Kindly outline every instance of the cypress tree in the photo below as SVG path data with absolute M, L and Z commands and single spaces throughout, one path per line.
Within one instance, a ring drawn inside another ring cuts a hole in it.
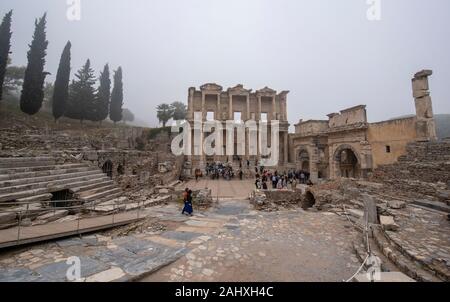
M 111 96 L 111 84 L 109 66 L 110 65 L 106 64 L 103 71 L 100 75 L 99 82 L 100 80 L 100 85 L 97 94 L 96 99 L 96 103 L 95 105 L 96 109 L 94 121 L 101 121 L 105 120 L 108 116 Z
M 70 73 L 71 69 L 70 65 L 71 59 L 71 44 L 69 40 L 66 45 L 62 53 L 58 69 L 54 86 L 52 108 L 52 110 L 55 121 L 64 115 L 69 95 L 69 89 Z
M 94 72 L 90 66 L 90 60 L 88 59 L 84 66 L 75 75 L 77 79 L 73 81 L 69 89 L 69 101 L 66 109 L 65 116 L 73 119 L 77 119 L 81 121 L 86 120 L 90 120 L 92 117 L 92 112 L 95 101 L 95 79 Z
M 123 94 L 123 90 L 122 73 L 122 69 L 120 66 L 116 72 L 115 70 L 114 79 L 114 87 L 112 91 L 111 97 L 110 114 L 110 118 L 114 123 L 118 122 L 122 120 L 122 116 Z
M 11 30 L 12 14 L 12 10 L 4 16 L 2 23 L 0 25 L 0 100 L 2 100 L 3 87 L 6 71 L 8 63 L 8 57 L 10 52 L 11 42 L 10 44 L 12 34 Z
M 44 72 L 45 59 L 48 42 L 46 39 L 46 13 L 43 17 L 35 21 L 35 30 L 30 48 L 27 55 L 28 59 L 28 64 L 26 69 L 20 102 L 20 106 L 22 111 L 30 115 L 36 114 L 41 108 L 44 97 L 44 93 L 43 89 L 45 78 L 48 73 Z

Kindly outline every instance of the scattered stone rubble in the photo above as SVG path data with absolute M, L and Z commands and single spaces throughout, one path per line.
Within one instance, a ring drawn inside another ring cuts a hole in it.
M 369 181 L 350 179 L 341 179 L 313 186 L 306 190 L 306 194 L 313 194 L 315 201 L 315 208 L 332 212 L 344 217 L 358 229 L 362 231 L 368 229 L 373 254 L 381 259 L 383 263 L 382 267 L 384 271 L 399 270 L 417 281 L 450 281 L 450 224 L 448 220 L 450 209 L 448 205 L 448 199 L 450 172 L 449 166 L 450 146 L 449 142 L 422 142 L 408 145 L 408 153 L 395 165 L 381 167 L 375 171 Z M 362 262 L 367 256 L 367 246 L 363 235 L 361 241 L 354 243 L 355 252 Z M 375 222 L 371 225 L 367 225 L 368 200 L 372 200 L 376 207 L 376 213 Z
M 300 205 L 304 206 L 305 199 L 300 190 L 255 190 L 250 198 L 250 202 L 254 205 L 255 209 L 266 212 L 277 211 L 281 209 L 292 208 L 297 207 Z

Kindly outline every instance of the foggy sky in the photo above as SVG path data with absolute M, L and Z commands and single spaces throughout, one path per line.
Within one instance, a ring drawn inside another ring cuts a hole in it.
M 288 115 L 291 123 L 297 123 L 299 119 L 326 119 L 326 114 L 359 104 L 367 104 L 369 121 L 378 121 L 415 112 L 410 82 L 414 73 L 422 69 L 432 69 L 434 73 L 430 80 L 431 92 L 435 113 L 450 113 L 450 0 L 382 0 L 381 21 L 368 21 L 366 17 L 368 6 L 365 0 L 120 0 L 82 0 L 81 21 L 70 22 L 66 17 L 67 5 L 65 0 L 0 0 L 0 12 L 2 16 L 10 9 L 14 9 L 13 21 L 12 56 L 14 65 L 25 65 L 27 52 L 34 28 L 34 19 L 48 11 L 47 35 L 49 42 L 46 70 L 53 74 L 46 79 L 53 81 L 63 47 L 69 39 L 72 43 L 72 73 L 76 72 L 89 57 L 98 74 L 106 62 L 113 70 L 122 65 L 124 72 L 124 107 L 131 109 L 138 118 L 153 126 L 157 124 L 155 108 L 160 102 L 187 101 L 187 91 L 190 86 L 198 87 L 206 82 L 215 82 L 226 88 L 240 84 L 255 90 L 268 86 L 278 91 L 291 90 L 288 99 Z

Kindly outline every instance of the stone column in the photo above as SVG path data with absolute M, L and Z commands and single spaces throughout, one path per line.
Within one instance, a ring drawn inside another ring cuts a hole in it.
M 288 132 L 284 132 L 284 161 L 285 167 L 288 163 Z
M 195 88 L 191 88 L 189 89 L 188 102 L 188 119 L 193 119 L 194 117 L 194 96 Z
M 262 109 L 261 100 L 261 96 L 258 95 L 257 97 L 258 101 L 258 105 L 257 106 L 258 110 L 256 118 L 259 121 L 261 121 L 261 113 Z
M 206 96 L 204 92 L 202 92 L 202 108 L 201 106 L 202 114 L 202 120 L 204 121 L 206 118 L 205 104 L 206 100 Z
M 233 103 L 232 99 L 233 95 L 230 94 L 229 97 L 229 120 L 233 120 Z
M 272 101 L 272 120 L 276 120 L 277 119 L 276 116 L 276 96 L 273 96 Z
M 217 110 L 215 118 L 215 120 L 221 120 L 221 117 L 222 119 L 220 112 L 221 114 L 221 97 L 220 92 L 217 96 Z
M 319 155 L 319 151 L 317 147 L 315 146 L 310 149 L 311 150 L 310 159 L 310 178 L 313 183 L 316 183 L 318 180 L 318 169 Z
M 250 96 L 248 95 L 246 96 L 246 100 L 247 116 L 247 120 L 250 120 L 251 119 L 250 108 Z
M 416 114 L 417 119 L 416 124 L 417 140 L 422 141 L 437 140 L 436 128 L 435 124 L 431 98 L 430 95 L 429 88 L 428 77 L 432 75 L 432 70 L 424 70 L 415 74 L 412 80 L 413 94 L 415 100 Z

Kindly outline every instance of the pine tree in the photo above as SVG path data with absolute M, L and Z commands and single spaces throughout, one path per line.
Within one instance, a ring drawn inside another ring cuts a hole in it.
M 95 80 L 94 71 L 91 69 L 90 60 L 88 59 L 84 66 L 75 75 L 77 79 L 72 81 L 69 90 L 69 102 L 68 100 L 65 116 L 73 119 L 77 119 L 81 121 L 86 120 L 92 119 L 92 111 L 94 106 L 95 100 Z
M 95 116 L 94 121 L 101 121 L 105 120 L 108 116 L 111 96 L 111 86 L 110 73 L 108 64 L 106 64 L 103 71 L 100 75 L 99 82 L 100 80 L 100 85 L 97 93 L 95 106 L 96 108 L 96 112 Z
M 10 51 L 11 43 L 10 44 L 12 34 L 11 30 L 12 14 L 12 10 L 4 16 L 2 23 L 0 25 L 0 100 L 2 100 L 3 87 L 6 71 L 8 63 L 8 59 Z
M 122 120 L 122 116 L 123 94 L 123 90 L 122 73 L 122 69 L 120 66 L 116 72 L 115 70 L 114 79 L 114 87 L 112 91 L 111 97 L 110 112 L 110 118 L 114 123 L 118 122 Z
M 61 56 L 61 57 L 56 77 L 53 94 L 52 108 L 53 114 L 55 121 L 64 115 L 69 95 L 69 91 L 70 73 L 71 69 L 70 65 L 71 61 L 71 44 L 69 40 L 66 45 Z
M 46 51 L 49 42 L 46 39 L 46 13 L 43 17 L 35 21 L 35 30 L 30 48 L 27 55 L 28 59 L 28 64 L 26 69 L 20 102 L 20 106 L 22 111 L 30 115 L 36 114 L 41 108 L 44 96 L 44 92 L 43 89 L 45 78 L 48 74 L 44 70 Z

